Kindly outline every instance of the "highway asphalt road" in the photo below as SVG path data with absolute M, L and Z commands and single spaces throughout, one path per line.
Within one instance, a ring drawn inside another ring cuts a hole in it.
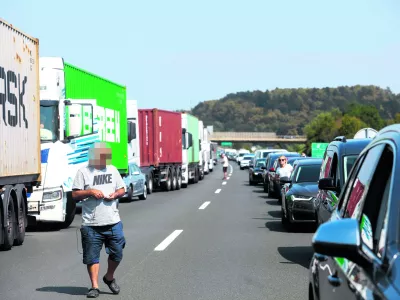
M 313 229 L 299 227 L 296 233 L 287 233 L 280 224 L 280 207 L 275 199 L 268 199 L 261 186 L 249 186 L 247 170 L 240 171 L 236 163 L 231 162 L 232 175 L 229 180 L 223 182 L 221 164 L 201 182 L 181 191 L 153 193 L 146 200 L 119 204 L 127 242 L 123 260 L 116 274 L 117 281 L 121 287 L 121 293 L 116 296 L 111 294 L 107 287 L 100 281 L 101 299 L 133 299 L 148 300 L 172 299 L 176 300 L 225 299 L 229 300 L 240 299 L 308 299 L 308 266 L 313 252 L 310 245 Z M 84 299 L 89 285 L 89 279 L 82 260 L 79 229 L 82 216 L 78 214 L 71 227 L 60 231 L 28 231 L 24 244 L 9 251 L 0 253 L 0 299 Z M 106 253 L 102 250 L 100 278 L 106 273 Z

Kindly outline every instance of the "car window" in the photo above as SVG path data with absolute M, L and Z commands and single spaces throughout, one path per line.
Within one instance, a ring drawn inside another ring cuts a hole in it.
M 331 152 L 333 151 L 327 151 L 326 150 L 325 155 L 320 172 L 320 178 L 327 178 L 329 175 L 331 162 L 333 153 Z
M 129 166 L 129 174 L 132 175 L 134 171 L 134 167 L 131 163 Z
M 358 156 L 359 155 L 347 155 L 349 156 L 344 156 L 343 161 L 343 169 L 344 181 L 345 183 L 351 170 Z
M 348 199 L 344 213 L 344 218 L 357 218 L 359 209 L 363 202 L 368 192 L 375 170 L 384 147 L 383 145 L 379 145 L 370 149 L 366 155 L 364 160 L 352 185 L 350 192 L 346 198 Z
M 318 181 L 319 177 L 320 166 L 318 165 L 306 165 L 302 166 L 299 166 L 298 169 L 295 182 L 297 183 L 308 182 L 314 182 L 316 183 Z

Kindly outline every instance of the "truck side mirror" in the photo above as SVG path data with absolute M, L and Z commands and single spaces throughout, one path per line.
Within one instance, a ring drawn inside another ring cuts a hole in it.
M 135 139 L 136 139 L 136 124 L 132 122 L 128 121 L 128 142 L 130 142 Z
M 193 137 L 191 133 L 188 133 L 188 148 L 192 147 L 193 145 Z

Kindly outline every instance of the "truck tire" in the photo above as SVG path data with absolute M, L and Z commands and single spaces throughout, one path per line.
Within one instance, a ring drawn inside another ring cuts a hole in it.
M 61 228 L 64 229 L 68 228 L 72 223 L 75 217 L 76 213 L 76 201 L 72 199 L 72 194 L 73 193 L 69 192 L 67 194 L 67 199 L 65 222 L 61 223 Z
M 177 169 L 177 185 L 176 190 L 180 190 L 182 186 L 182 178 L 180 169 Z
M 0 246 L 1 251 L 2 250 L 10 250 L 12 247 L 14 243 L 15 232 L 16 228 L 14 202 L 12 197 L 11 194 L 12 189 L 10 188 L 6 189 L 3 195 L 4 196 L 3 201 L 5 201 L 6 207 L 5 205 L 6 212 L 5 210 L 4 214 L 2 210 L 2 218 L 5 214 L 4 227 L 2 223 L 1 230 L 3 231 L 4 241 L 3 245 Z M 1 209 L 4 209 L 3 205 Z
M 23 185 L 16 185 L 15 189 L 17 196 L 17 205 L 18 205 L 17 209 L 15 209 L 17 223 L 16 224 L 16 235 L 14 241 L 14 246 L 19 246 L 23 244 L 25 237 L 26 228 L 27 224 L 27 205 L 26 207 L 27 201 L 25 191 L 25 186 Z
M 171 172 L 169 169 L 168 174 L 168 179 L 163 183 L 163 187 L 165 191 L 169 192 L 171 189 L 172 183 L 172 179 Z
M 177 189 L 177 183 L 176 170 L 174 169 L 172 169 L 171 174 L 172 178 L 171 181 L 172 179 L 171 190 L 173 191 Z
M 199 179 L 199 170 L 197 166 L 195 169 L 194 181 L 193 181 L 195 184 L 198 183 Z
M 147 194 L 152 194 L 153 192 L 153 177 L 150 173 L 147 185 Z

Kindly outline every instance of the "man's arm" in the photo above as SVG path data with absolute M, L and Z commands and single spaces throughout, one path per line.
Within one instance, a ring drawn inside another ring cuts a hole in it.
M 93 190 L 78 190 L 76 189 L 72 191 L 72 198 L 77 201 L 79 201 L 91 197 L 89 196 L 93 196 L 92 191 Z

